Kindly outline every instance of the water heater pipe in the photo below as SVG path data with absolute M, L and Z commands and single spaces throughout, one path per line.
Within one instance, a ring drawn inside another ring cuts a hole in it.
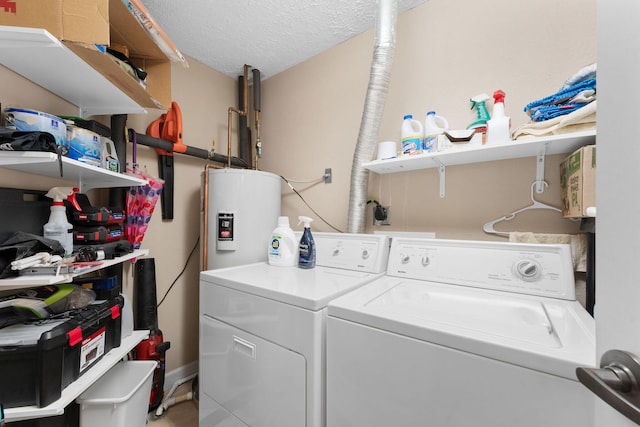
M 261 101 L 261 74 L 259 70 L 254 68 L 252 71 L 253 75 L 254 101 L 254 118 L 256 134 L 256 142 L 255 147 L 256 151 L 255 158 L 255 169 L 258 170 L 258 161 L 262 156 L 262 145 L 260 135 L 260 123 Z
M 238 157 L 246 161 L 250 165 L 251 156 L 250 129 L 249 131 L 247 116 L 240 115 L 238 119 Z M 239 103 L 238 108 L 241 110 L 245 110 L 244 101 L 244 76 L 238 76 L 238 101 Z
M 244 87 L 243 92 L 244 99 L 243 102 L 243 110 L 233 107 L 228 107 L 228 130 L 227 153 L 227 167 L 230 168 L 231 166 L 231 145 L 232 123 L 232 117 L 234 112 L 242 116 L 247 116 L 248 112 L 248 69 L 249 67 L 246 63 L 243 68 L 243 83 Z
M 376 28 L 375 44 L 369 82 L 361 124 L 352 164 L 351 183 L 348 219 L 348 232 L 355 233 L 361 233 L 365 232 L 366 195 L 369 172 L 361 166 L 372 159 L 378 134 L 388 90 L 395 46 L 395 27 L 397 19 L 397 0 L 378 0 L 379 6 Z

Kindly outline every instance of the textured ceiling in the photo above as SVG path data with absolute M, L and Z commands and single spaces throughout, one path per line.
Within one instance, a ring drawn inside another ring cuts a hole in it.
M 376 0 L 184 0 L 180 1 L 158 0 L 141 0 L 151 15 L 181 52 L 233 78 L 242 74 L 244 63 L 260 69 L 263 78 L 268 78 L 375 26 L 378 5 Z M 425 0 L 398 0 L 398 14 L 425 2 Z

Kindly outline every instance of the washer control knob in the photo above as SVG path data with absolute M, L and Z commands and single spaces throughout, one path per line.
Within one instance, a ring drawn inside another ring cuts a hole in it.
M 525 259 L 518 262 L 515 267 L 516 272 L 518 276 L 524 280 L 529 282 L 537 280 L 541 274 L 541 268 L 539 264 L 532 260 Z
M 402 264 L 406 264 L 409 263 L 410 259 L 410 256 L 406 255 L 402 255 L 401 258 L 401 260 Z
M 370 255 L 369 251 L 366 249 L 365 248 L 362 252 L 362 258 L 364 259 L 368 259 Z
M 338 256 L 340 254 L 340 250 L 339 248 L 335 248 L 333 251 L 333 256 Z
M 429 265 L 430 264 L 430 260 L 429 256 L 426 256 L 426 255 L 422 257 L 421 261 L 423 266 L 425 267 Z

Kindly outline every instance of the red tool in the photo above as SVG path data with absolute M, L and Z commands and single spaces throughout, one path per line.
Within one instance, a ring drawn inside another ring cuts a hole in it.
M 161 197 L 162 219 L 173 219 L 174 172 L 174 165 L 173 152 L 185 153 L 188 147 L 183 144 L 182 131 L 182 118 L 181 111 L 177 102 L 173 101 L 169 110 L 159 118 L 151 123 L 147 129 L 147 135 L 169 141 L 173 143 L 171 152 L 157 148 L 155 149 L 159 156 L 159 166 L 160 176 L 165 182 Z
M 138 344 L 134 350 L 135 355 L 134 360 L 154 360 L 158 362 L 153 374 L 152 385 L 149 403 L 149 410 L 155 410 L 162 402 L 164 394 L 164 385 L 166 364 L 165 357 L 166 352 L 170 347 L 170 342 L 164 342 L 162 332 L 158 329 L 150 330 L 149 337 Z

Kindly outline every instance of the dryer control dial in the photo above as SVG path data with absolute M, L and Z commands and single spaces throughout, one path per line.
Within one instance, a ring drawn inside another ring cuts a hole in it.
M 361 255 L 363 260 L 364 259 L 368 259 L 370 255 L 369 251 L 367 249 L 363 249 Z
M 538 280 L 541 276 L 542 272 L 542 268 L 536 261 L 528 259 L 524 259 L 517 262 L 514 269 L 517 276 L 521 279 L 528 282 L 532 282 Z

